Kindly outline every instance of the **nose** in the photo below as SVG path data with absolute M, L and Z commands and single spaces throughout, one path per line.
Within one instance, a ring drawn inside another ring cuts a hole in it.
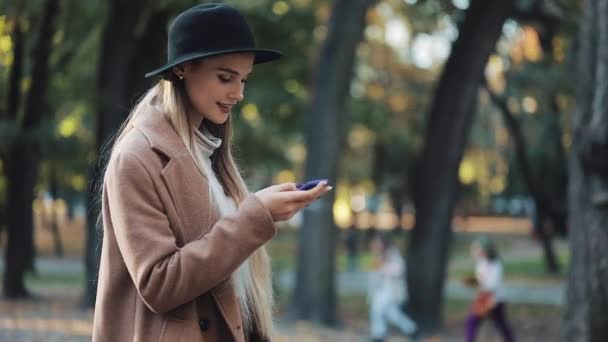
M 245 85 L 246 84 L 242 83 L 238 85 L 231 95 L 231 99 L 237 101 L 235 102 L 239 102 L 242 101 L 244 98 L 244 89 Z

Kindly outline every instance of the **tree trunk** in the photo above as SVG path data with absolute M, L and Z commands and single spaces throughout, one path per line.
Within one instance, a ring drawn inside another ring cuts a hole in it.
M 305 179 L 325 178 L 335 185 L 337 177 L 337 163 L 340 157 L 346 116 L 344 112 L 345 98 L 351 82 L 356 48 L 362 37 L 366 12 L 375 1 L 371 0 L 336 0 L 333 5 L 331 17 L 328 24 L 328 35 L 321 49 L 312 86 L 312 93 L 307 116 L 306 140 L 308 148 L 308 154 L 305 171 Z M 337 324 L 336 307 L 335 267 L 336 228 L 333 221 L 332 206 L 335 195 L 331 192 L 304 210 L 303 224 L 299 231 L 296 285 L 292 300 L 291 314 L 294 318 L 308 320 L 327 325 Z
M 136 86 L 131 77 L 139 76 L 143 79 L 143 75 L 135 75 L 132 68 L 135 60 L 144 60 L 143 56 L 138 56 L 136 48 L 138 44 L 136 37 L 136 29 L 147 1 L 143 0 L 130 1 L 112 0 L 109 5 L 108 17 L 103 34 L 98 73 L 98 82 L 99 94 L 97 106 L 96 151 L 98 155 L 95 162 L 89 170 L 89 187 L 87 193 L 87 228 L 85 261 L 85 290 L 81 303 L 83 307 L 93 307 L 95 303 L 102 239 L 102 229 L 99 215 L 101 207 L 100 201 L 102 180 L 107 156 L 102 149 L 105 143 L 111 144 L 110 138 L 117 130 L 128 114 L 133 95 L 132 87 Z M 159 44 L 158 50 L 164 49 L 164 45 Z M 163 23 L 156 23 L 163 28 Z
M 37 160 L 33 160 L 34 154 L 31 149 L 32 145 L 18 140 L 12 147 L 9 155 L 8 162 L 5 166 L 6 170 L 8 199 L 7 204 L 7 246 L 5 259 L 4 296 L 11 299 L 26 298 L 31 296 L 25 286 L 25 274 L 32 264 L 33 254 L 33 226 L 32 205 L 34 198 L 33 188 L 37 177 Z
M 54 205 L 52 207 L 50 221 L 50 228 L 53 239 L 54 252 L 56 257 L 62 258 L 64 254 L 63 246 L 62 243 L 57 220 L 57 214 Z M 54 203 L 58 198 L 58 185 L 56 172 L 54 168 L 52 168 L 50 174 L 50 193 Z
M 45 2 L 37 39 L 31 57 L 33 67 L 31 76 L 32 84 L 26 99 L 23 120 L 21 124 L 21 132 L 19 136 L 11 145 L 8 157 L 5 161 L 7 172 L 7 204 L 8 214 L 7 231 L 8 235 L 6 256 L 5 261 L 7 270 L 4 279 L 4 295 L 9 298 L 20 298 L 29 296 L 24 284 L 24 277 L 27 270 L 32 269 L 34 256 L 32 207 L 34 196 L 34 186 L 37 180 L 39 161 L 39 143 L 31 133 L 40 125 L 44 113 L 43 109 L 48 83 L 49 72 L 48 68 L 51 49 L 51 41 L 56 28 L 56 22 L 59 12 L 59 0 L 49 0 Z
M 546 218 L 550 218 L 557 223 L 553 218 L 558 217 L 557 210 L 552 204 L 552 200 L 544 190 L 541 184 L 534 176 L 526 152 L 526 145 L 524 136 L 518 121 L 508 107 L 506 101 L 493 92 L 486 81 L 485 87 L 492 101 L 498 108 L 501 114 L 513 141 L 515 146 L 515 153 L 518 166 L 527 188 L 535 203 L 535 215 L 533 225 L 533 229 L 540 241 L 543 252 L 547 272 L 551 274 L 559 274 L 559 264 L 553 248 L 552 239 L 552 235 L 545 224 Z
M 513 1 L 496 1 L 474 0 L 467 11 L 465 19 L 459 31 L 459 36 L 453 46 L 438 85 L 429 115 L 423 152 L 417 166 L 414 190 L 414 200 L 416 211 L 416 222 L 411 237 L 408 254 L 408 283 L 410 291 L 412 313 L 423 333 L 432 333 L 438 330 L 441 324 L 441 307 L 451 231 L 450 225 L 458 191 L 457 171 L 460 163 L 472 123 L 478 91 L 487 61 L 500 35 L 503 24 L 513 10 Z
M 569 183 L 570 261 L 563 326 L 564 339 L 568 341 L 585 341 L 596 342 L 608 340 L 608 316 L 605 312 L 608 302 L 608 203 L 606 199 L 608 174 L 599 172 L 594 166 L 599 159 L 605 161 L 608 155 L 592 153 L 597 145 L 608 146 L 608 102 L 608 47 L 605 43 L 608 38 L 608 0 L 587 0 L 580 21 L 578 40 L 579 48 L 577 59 L 576 106 L 573 114 L 572 133 L 572 148 L 569 161 L 570 178 Z

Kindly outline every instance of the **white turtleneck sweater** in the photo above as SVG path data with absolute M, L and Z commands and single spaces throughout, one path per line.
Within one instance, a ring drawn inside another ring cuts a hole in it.
M 197 161 L 208 181 L 211 197 L 211 202 L 215 204 L 220 212 L 221 216 L 229 215 L 235 212 L 237 208 L 234 200 L 227 196 L 212 167 L 211 158 L 215 150 L 221 146 L 222 140 L 216 137 L 204 127 L 202 130 L 194 129 L 195 146 L 195 150 Z M 246 290 L 247 284 L 250 277 L 249 263 L 247 259 L 237 270 L 234 274 L 233 284 L 241 304 L 241 311 L 248 312 Z M 250 322 L 243 322 L 248 327 Z M 243 319 L 250 315 L 244 314 Z
M 220 147 L 222 143 L 221 139 L 214 136 L 205 128 L 202 131 L 194 128 L 195 147 L 197 155 L 197 161 L 200 165 L 204 174 L 208 181 L 213 203 L 217 206 L 222 216 L 224 216 L 235 212 L 236 208 L 234 200 L 227 196 L 212 167 L 211 161 L 211 157 L 216 149 Z

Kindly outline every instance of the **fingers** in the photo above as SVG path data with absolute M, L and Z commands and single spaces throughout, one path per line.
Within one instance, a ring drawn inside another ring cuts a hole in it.
M 309 190 L 303 191 L 299 190 L 297 191 L 290 191 L 282 192 L 279 194 L 284 202 L 293 202 L 298 203 L 311 202 L 323 195 L 333 188 L 325 185 L 317 185 L 316 187 Z
M 293 191 L 298 190 L 295 183 L 289 182 L 288 183 L 284 183 L 276 185 L 277 192 L 278 191 Z
M 292 191 L 297 190 L 296 184 L 295 183 L 291 183 L 287 182 L 289 183 L 284 183 L 273 185 L 261 190 L 261 191 L 268 192 L 275 192 Z
M 322 196 L 334 188 L 325 184 L 320 184 L 315 187 L 309 190 L 304 191 L 290 192 L 286 192 L 284 199 L 285 201 L 295 203 L 302 208 L 308 205 Z

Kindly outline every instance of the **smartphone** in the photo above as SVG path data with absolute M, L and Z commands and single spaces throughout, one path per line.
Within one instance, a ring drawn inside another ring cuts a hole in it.
M 315 179 L 317 180 L 312 180 L 305 183 L 295 185 L 300 190 L 308 190 L 313 188 L 318 185 L 321 181 L 327 181 L 327 179 Z

